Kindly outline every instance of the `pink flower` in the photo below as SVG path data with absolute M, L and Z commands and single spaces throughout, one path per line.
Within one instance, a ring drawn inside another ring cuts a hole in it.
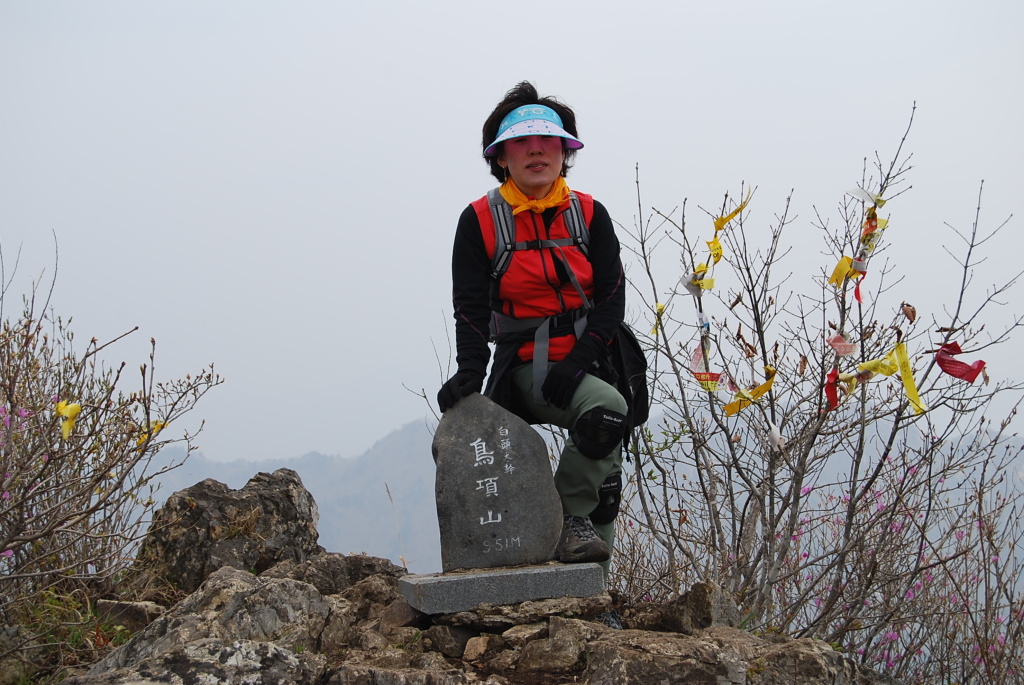
M 805 496 L 809 494 L 814 490 L 811 486 L 806 486 L 801 489 L 801 496 Z
M 14 552 L 10 549 L 1 552 L 0 556 L 9 557 L 13 557 Z

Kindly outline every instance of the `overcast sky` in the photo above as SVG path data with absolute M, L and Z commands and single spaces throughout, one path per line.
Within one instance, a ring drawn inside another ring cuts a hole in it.
M 474 1 L 396 2 L 130 1 L 0 2 L 0 240 L 8 270 L 21 250 L 17 292 L 54 269 L 53 234 L 60 248 L 54 311 L 73 320 L 78 340 L 112 338 L 136 325 L 141 329 L 110 352 L 134 366 L 145 360 L 151 336 L 158 341 L 158 376 L 175 378 L 214 362 L 228 382 L 205 398 L 195 416 L 208 422 L 198 444 L 211 459 L 280 458 L 313 451 L 354 457 L 394 428 L 429 415 L 425 403 L 402 386 L 426 390 L 431 398 L 447 374 L 450 322 L 450 252 L 455 223 L 464 206 L 494 185 L 478 155 L 481 122 L 508 88 L 526 78 L 575 107 L 584 148 L 569 181 L 602 201 L 617 221 L 629 226 L 637 212 L 634 172 L 639 163 L 645 208 L 670 209 L 687 197 L 691 221 L 745 182 L 758 187 L 747 228 L 768 227 L 793 188 L 794 242 L 814 242 L 812 205 L 829 214 L 860 177 L 864 157 L 891 157 L 918 103 L 907 147 L 914 154 L 913 189 L 887 206 L 889 257 L 915 275 L 903 290 L 921 310 L 937 307 L 951 295 L 941 245 L 952 238 L 943 221 L 967 229 L 974 215 L 979 182 L 985 180 L 983 220 L 994 226 L 1014 212 L 1023 184 L 1024 3 L 1016 2 L 606 2 L 503 3 Z M 1022 218 L 1015 218 L 994 247 L 982 281 L 1020 268 Z M 989 363 L 996 377 L 1024 374 L 1024 366 L 1012 352 Z M 792 262 L 787 267 L 810 275 L 824 265 Z

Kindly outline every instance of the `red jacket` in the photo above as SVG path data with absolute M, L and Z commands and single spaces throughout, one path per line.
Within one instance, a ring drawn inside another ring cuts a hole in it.
M 587 256 L 575 244 L 559 248 L 514 250 L 507 269 L 500 279 L 500 287 L 497 293 L 502 314 L 518 319 L 546 317 L 578 309 L 585 305 L 579 294 L 567 277 L 562 263 L 566 261 L 589 300 L 594 297 L 594 280 L 593 267 Z M 568 239 L 572 238 L 565 222 L 565 214 L 571 203 L 567 201 L 557 208 L 549 225 L 540 214 L 528 210 L 515 215 L 515 242 Z M 495 227 L 487 195 L 471 204 L 476 213 L 488 259 L 493 259 L 496 240 Z M 562 360 L 574 346 L 576 336 L 569 335 L 551 339 L 549 361 Z M 593 196 L 577 192 L 586 225 L 590 225 L 594 212 Z M 533 359 L 533 342 L 520 346 L 518 356 L 525 361 Z
M 495 234 L 486 196 L 464 208 L 459 220 L 452 252 L 453 305 L 456 331 L 456 362 L 460 371 L 471 371 L 485 377 L 490 362 L 489 331 L 492 309 L 519 318 L 529 318 L 567 311 L 580 306 L 580 298 L 567 278 L 562 279 L 549 248 L 539 251 L 517 251 L 508 271 L 501 278 L 500 289 L 491 276 Z M 604 207 L 590 196 L 575 191 L 581 200 L 590 237 L 588 261 L 575 247 L 561 248 L 594 307 L 588 314 L 584 335 L 574 344 L 584 344 L 604 356 L 624 317 L 625 301 L 625 279 L 619 255 L 620 249 L 611 219 Z M 511 349 L 499 344 L 486 394 L 506 408 L 503 377 L 516 359 L 531 360 L 533 342 Z M 541 214 L 526 212 L 516 216 L 517 238 L 550 232 L 565 236 L 566 229 L 560 215 L 568 206 L 552 208 Z M 561 360 L 574 345 L 573 335 L 551 342 L 549 360 Z

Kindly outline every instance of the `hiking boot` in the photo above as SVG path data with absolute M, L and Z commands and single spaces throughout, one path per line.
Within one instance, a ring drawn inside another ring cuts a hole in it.
M 569 515 L 564 515 L 563 520 L 563 528 L 556 552 L 558 560 L 563 563 L 604 562 L 610 558 L 610 551 L 607 545 L 594 528 L 589 518 Z

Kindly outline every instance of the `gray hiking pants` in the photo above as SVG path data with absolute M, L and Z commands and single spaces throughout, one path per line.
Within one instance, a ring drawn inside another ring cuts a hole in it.
M 570 436 L 560 456 L 554 479 L 562 504 L 564 514 L 586 517 L 599 505 L 599 487 L 609 476 L 621 473 L 622 455 L 621 441 L 617 443 L 608 455 L 602 459 L 592 459 L 580 453 Z M 527 407 L 540 422 L 556 425 L 571 431 L 580 417 L 592 409 L 601 408 L 624 415 L 627 409 L 625 400 L 615 387 L 590 374 L 584 377 L 567 408 L 563 410 L 549 404 L 535 404 L 533 398 L 533 383 L 532 364 L 526 364 L 513 370 L 510 374 L 515 403 Z M 614 542 L 615 522 L 594 527 L 612 550 Z

